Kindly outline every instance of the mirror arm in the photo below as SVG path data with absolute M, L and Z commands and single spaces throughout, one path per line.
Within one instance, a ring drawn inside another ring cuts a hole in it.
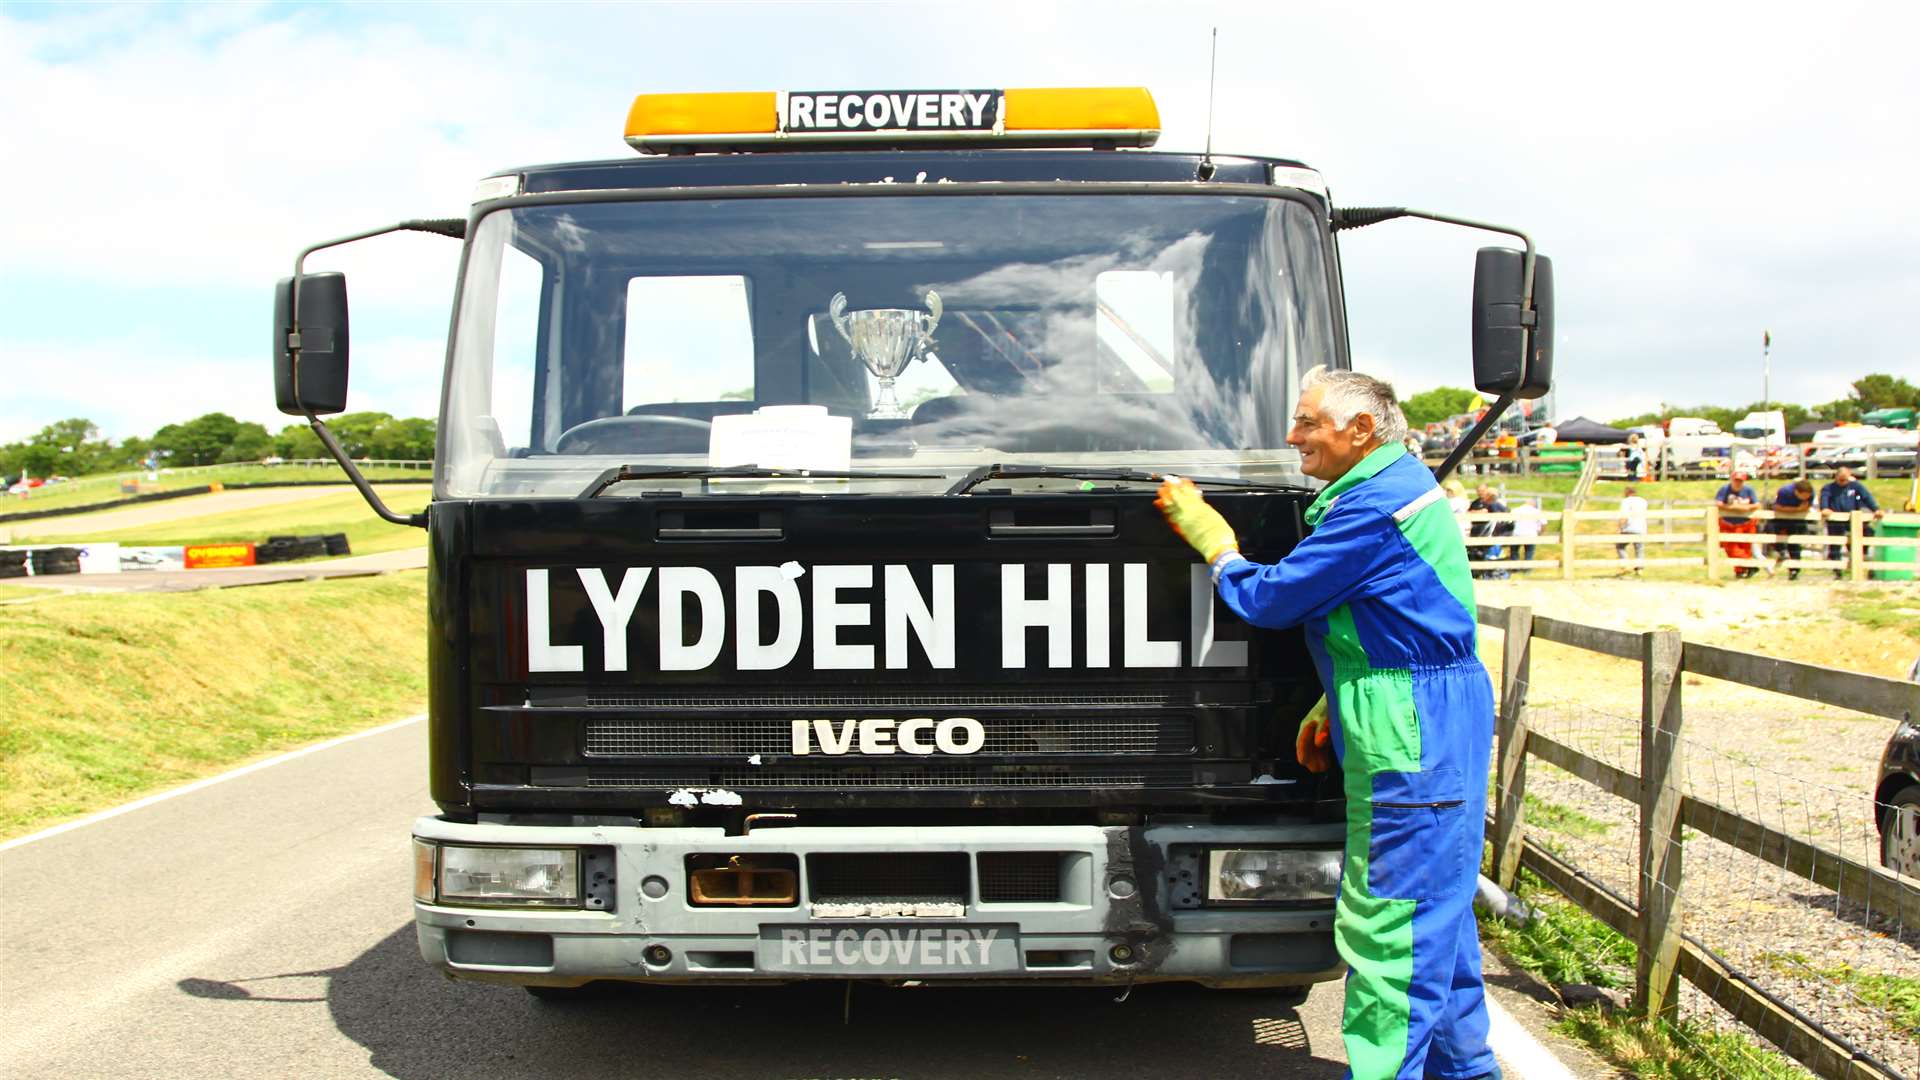
M 1518 229 L 1486 222 L 1402 207 L 1347 207 L 1335 210 L 1332 215 L 1332 228 L 1336 231 L 1362 227 L 1402 217 L 1413 217 L 1517 237 L 1524 245 L 1522 293 L 1520 323 L 1531 331 L 1539 324 L 1534 302 L 1536 247 L 1530 235 Z M 1513 402 L 1513 394 L 1509 392 L 1501 395 L 1436 471 L 1436 480 L 1443 482 Z M 1525 372 L 1523 365 L 1521 380 L 1514 388 L 1524 385 Z
M 1537 317 L 1533 302 L 1536 249 L 1533 241 L 1527 233 L 1514 228 L 1476 220 L 1402 207 L 1344 207 L 1333 211 L 1332 228 L 1336 231 L 1362 227 L 1402 217 L 1412 217 L 1507 235 L 1520 239 L 1524 244 L 1521 324 L 1530 328 L 1536 325 Z
M 396 224 L 324 241 L 302 249 L 296 257 L 291 289 L 290 322 L 286 344 L 289 358 L 294 401 L 304 401 L 300 391 L 300 359 L 301 343 L 299 308 L 305 258 L 318 251 L 398 231 L 419 231 L 461 239 L 466 235 L 466 219 L 410 219 Z M 331 433 L 325 423 L 309 410 L 302 410 L 313 430 L 378 516 L 394 524 L 426 527 L 427 514 L 399 515 L 386 506 Z
M 425 528 L 428 522 L 428 515 L 424 512 L 408 515 L 401 515 L 390 509 L 378 495 L 333 435 L 325 423 L 309 412 L 307 418 L 316 435 L 329 452 L 341 466 L 359 492 L 379 517 L 393 524 Z
M 1485 434 L 1498 420 L 1514 400 L 1511 393 L 1501 395 L 1488 409 L 1483 416 L 1451 452 L 1435 473 L 1436 482 L 1443 483 Z

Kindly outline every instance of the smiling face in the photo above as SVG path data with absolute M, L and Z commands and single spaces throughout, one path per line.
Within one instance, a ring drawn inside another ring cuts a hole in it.
M 1288 444 L 1299 450 L 1302 460 L 1302 470 L 1307 476 L 1329 482 L 1339 479 L 1376 447 L 1373 417 L 1364 413 L 1356 414 L 1344 428 L 1336 427 L 1331 416 L 1322 408 L 1324 387 L 1314 387 L 1301 394 L 1287 439 Z

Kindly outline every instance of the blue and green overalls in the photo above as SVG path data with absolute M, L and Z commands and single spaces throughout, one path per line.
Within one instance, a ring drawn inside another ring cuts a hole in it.
M 1305 512 L 1311 534 L 1278 564 L 1258 564 L 1227 552 L 1213 566 L 1218 592 L 1232 610 L 1251 625 L 1278 629 L 1302 624 L 1327 694 L 1334 751 L 1344 770 L 1348 833 L 1334 928 L 1338 950 L 1349 967 L 1342 1029 L 1355 1080 L 1466 1080 L 1494 1073 L 1472 903 L 1481 851 L 1494 711 L 1491 682 L 1477 655 L 1475 608 L 1465 549 L 1445 496 L 1428 469 L 1397 445 L 1379 447 L 1321 493 Z

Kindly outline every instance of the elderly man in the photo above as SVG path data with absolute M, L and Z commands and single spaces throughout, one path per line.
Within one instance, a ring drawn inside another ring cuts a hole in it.
M 1168 481 L 1157 500 L 1170 523 L 1209 562 L 1218 591 L 1232 611 L 1253 625 L 1277 629 L 1303 624 L 1329 703 L 1330 727 L 1303 724 L 1296 748 L 1302 764 L 1315 771 L 1328 769 L 1327 740 L 1344 771 L 1349 835 L 1334 928 L 1338 950 L 1349 965 L 1343 1028 L 1352 1076 L 1360 1080 L 1466 1080 L 1498 1073 L 1486 1040 L 1488 1027 L 1472 903 L 1481 848 L 1494 711 L 1490 680 L 1477 655 L 1475 608 L 1465 549 L 1444 494 L 1431 473 L 1399 445 L 1405 422 L 1389 385 L 1363 374 L 1317 368 L 1308 375 L 1287 441 L 1299 449 L 1305 474 L 1329 482 L 1304 514 L 1314 531 L 1278 563 L 1260 564 L 1242 558 L 1232 529 L 1188 481 Z
M 1885 516 L 1870 491 L 1856 479 L 1852 469 L 1843 465 L 1836 472 L 1832 481 L 1821 489 L 1819 501 L 1820 516 L 1826 523 L 1826 533 L 1831 537 L 1845 537 L 1849 535 L 1851 516 L 1858 512 L 1871 511 L 1874 522 Z M 1829 545 L 1829 559 L 1847 561 L 1851 560 L 1851 546 L 1847 544 Z M 1836 568 L 1832 573 L 1836 579 L 1842 578 L 1845 572 Z M 1840 515 L 1836 521 L 1829 515 Z

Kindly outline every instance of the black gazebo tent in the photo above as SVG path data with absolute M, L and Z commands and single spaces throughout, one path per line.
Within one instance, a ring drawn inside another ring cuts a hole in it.
M 1558 442 L 1576 442 L 1588 444 L 1620 444 L 1628 441 L 1628 432 L 1580 416 L 1554 426 Z

